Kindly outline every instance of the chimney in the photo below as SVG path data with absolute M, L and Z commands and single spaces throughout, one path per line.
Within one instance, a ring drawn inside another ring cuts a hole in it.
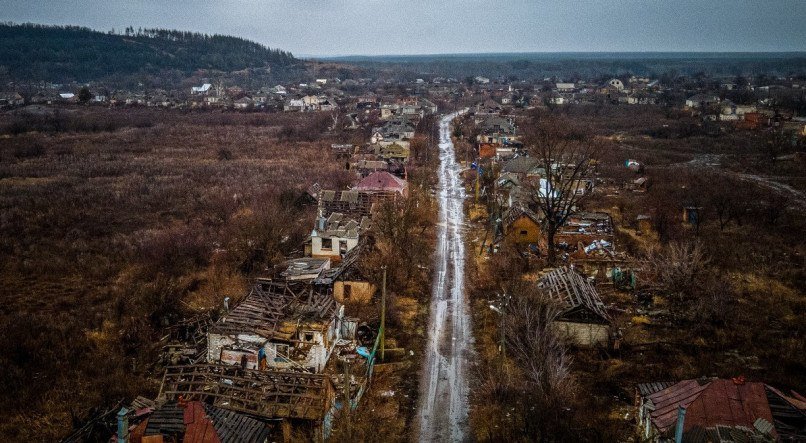
M 117 443 L 128 443 L 129 433 L 129 425 L 128 416 L 129 410 L 123 406 L 117 414 L 118 429 L 117 430 Z
M 229 305 L 230 297 L 226 296 L 223 298 L 224 304 L 225 313 L 229 314 Z
M 676 424 L 675 435 L 675 443 L 682 443 L 683 439 L 684 422 L 686 410 L 681 404 L 678 408 L 678 416 Z

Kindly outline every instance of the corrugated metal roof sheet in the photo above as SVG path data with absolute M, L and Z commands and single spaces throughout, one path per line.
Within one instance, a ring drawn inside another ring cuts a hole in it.
M 263 442 L 268 438 L 270 433 L 268 428 L 265 423 L 242 414 L 209 405 L 203 405 L 205 412 L 212 422 L 216 432 L 218 439 L 221 443 Z
M 664 431 L 674 424 L 677 419 L 677 412 L 678 406 L 687 407 L 709 384 L 702 384 L 697 380 L 684 380 L 649 396 L 655 409 L 651 414 L 651 419 L 653 423 L 659 430 Z
M 207 415 L 204 406 L 199 402 L 188 402 L 184 408 L 184 422 L 185 426 L 183 443 L 221 443 L 213 424 L 212 420 Z
M 644 397 L 667 388 L 677 383 L 673 381 L 662 381 L 660 382 L 655 382 L 643 383 L 636 385 L 640 395 Z
M 677 410 L 680 405 L 686 408 L 684 429 L 707 428 L 718 426 L 753 428 L 754 422 L 760 417 L 772 423 L 772 418 L 763 383 L 735 383 L 731 380 L 713 379 L 702 379 L 698 380 L 685 380 L 648 396 L 656 410 L 651 412 L 651 421 L 663 433 L 673 428 L 677 421 Z

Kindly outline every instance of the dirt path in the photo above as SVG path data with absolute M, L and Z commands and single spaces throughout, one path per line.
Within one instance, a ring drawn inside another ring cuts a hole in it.
M 752 182 L 761 187 L 768 190 L 790 198 L 791 204 L 802 210 L 806 209 L 806 194 L 798 190 L 787 184 L 776 181 L 777 177 L 766 176 L 754 174 L 742 173 L 720 168 L 723 155 L 704 154 L 702 155 L 696 155 L 694 159 L 690 161 L 681 163 L 677 163 L 666 166 L 672 168 L 678 167 L 695 168 L 699 167 L 704 168 L 715 168 L 716 171 L 722 174 L 732 176 L 744 181 Z
M 434 269 L 435 273 L 432 296 L 425 360 L 420 388 L 420 402 L 418 414 L 419 431 L 417 440 L 426 442 L 463 441 L 468 440 L 467 427 L 468 405 L 468 357 L 472 344 L 472 335 L 464 286 L 464 264 L 465 256 L 463 234 L 465 219 L 463 207 L 465 192 L 462 184 L 451 138 L 451 123 L 457 114 L 444 116 L 440 122 L 440 137 L 439 152 L 440 158 L 438 198 L 439 202 L 439 224 Z
M 769 177 L 752 174 L 740 173 L 732 173 L 742 180 L 747 181 L 751 181 L 762 187 L 777 193 L 791 197 L 791 202 L 797 205 L 802 210 L 806 209 L 806 194 L 786 184 L 774 180 L 774 177 Z

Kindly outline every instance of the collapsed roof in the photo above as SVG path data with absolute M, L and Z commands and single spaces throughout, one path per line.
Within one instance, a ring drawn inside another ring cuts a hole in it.
M 229 313 L 211 326 L 210 332 L 225 335 L 256 334 L 267 339 L 277 338 L 288 339 L 294 331 L 285 331 L 282 327 L 284 322 L 328 322 L 337 316 L 338 304 L 331 294 L 309 285 L 295 285 L 261 281 L 254 285 L 245 299 Z
M 707 441 L 711 434 L 738 436 L 748 440 L 747 435 L 769 436 L 772 441 L 779 437 L 787 440 L 791 438 L 798 441 L 806 436 L 806 402 L 785 395 L 776 389 L 759 382 L 746 382 L 741 378 L 731 380 L 703 378 L 684 380 L 645 396 L 650 404 L 650 418 L 654 426 L 662 433 L 667 435 L 673 433 L 677 423 L 679 407 L 687 408 L 683 424 L 685 441 Z
M 586 279 L 574 270 L 567 267 L 555 269 L 542 277 L 538 281 L 537 286 L 547 292 L 551 298 L 562 306 L 562 311 L 556 320 L 577 322 L 606 324 L 610 323 L 610 318 L 594 286 Z
M 265 371 L 246 369 L 233 365 L 200 364 L 184 366 L 173 366 L 166 368 L 159 397 L 171 401 L 181 398 L 187 401 L 199 401 L 230 410 L 268 418 L 294 418 L 314 420 L 322 420 L 328 410 L 333 391 L 332 383 L 328 375 L 288 370 L 275 370 Z

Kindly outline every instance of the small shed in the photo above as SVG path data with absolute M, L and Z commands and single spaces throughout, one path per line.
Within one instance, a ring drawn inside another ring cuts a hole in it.
M 574 269 L 566 267 L 561 267 L 553 270 L 539 279 L 537 283 L 538 288 L 543 290 L 562 307 L 559 314 L 554 321 L 554 326 L 558 332 L 565 336 L 573 343 L 580 346 L 598 346 L 608 344 L 611 320 L 599 295 L 594 286 Z
M 332 284 L 333 296 L 339 303 L 353 303 L 366 304 L 370 303 L 377 289 L 375 285 L 366 279 L 356 264 L 363 251 L 367 249 L 366 244 L 359 244 L 359 246 L 349 251 L 339 265 L 326 271 L 318 278 L 314 282 L 314 284 L 327 286 Z
M 642 233 L 648 233 L 652 232 L 653 228 L 652 219 L 650 215 L 645 214 L 641 214 L 636 217 L 637 227 L 638 225 L 638 231 Z
M 510 208 L 504 213 L 502 218 L 505 240 L 517 244 L 537 244 L 541 236 L 541 228 L 539 216 L 533 211 L 521 204 L 516 204 Z

